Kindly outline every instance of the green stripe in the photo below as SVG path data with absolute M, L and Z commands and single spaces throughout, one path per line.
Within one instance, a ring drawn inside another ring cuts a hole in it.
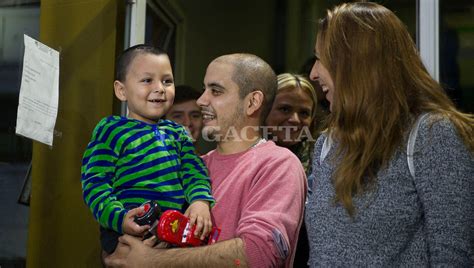
M 167 207 L 178 210 L 181 210 L 181 205 L 180 205 L 177 203 L 167 201 L 159 200 L 157 201 L 159 205 L 163 207 Z
M 120 178 L 115 180 L 116 185 L 120 185 L 129 181 L 132 180 L 145 176 L 152 174 L 152 173 L 157 171 L 156 167 L 152 167 L 135 172 L 124 176 L 120 176 Z M 173 173 L 169 173 L 167 174 L 159 177 L 159 181 L 165 181 L 173 179 L 178 179 L 177 174 Z M 129 169 L 129 168 L 125 169 L 120 170 L 120 173 L 123 173 L 125 171 Z

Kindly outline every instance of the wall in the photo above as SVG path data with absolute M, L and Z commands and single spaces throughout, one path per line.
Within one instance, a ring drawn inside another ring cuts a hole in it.
M 179 5 L 183 11 L 184 19 L 185 43 L 184 56 L 184 82 L 196 87 L 201 88 L 206 67 L 215 57 L 225 54 L 239 52 L 246 52 L 255 54 L 270 62 L 273 62 L 275 10 L 275 1 L 271 0 L 253 1 L 248 0 L 236 1 L 220 1 L 214 0 L 192 1 L 180 0 Z
M 124 29 L 117 30 L 120 20 L 124 13 L 123 1 L 110 0 L 98 1 L 52 0 L 42 0 L 41 4 L 40 23 L 40 40 L 47 45 L 60 51 L 60 84 L 59 111 L 55 129 L 57 133 L 52 148 L 35 142 L 33 148 L 32 190 L 29 229 L 27 267 L 100 267 L 99 255 L 98 228 L 82 199 L 81 193 L 80 172 L 82 154 L 89 140 L 91 131 L 100 118 L 113 113 L 113 92 L 112 85 L 117 43 L 119 47 L 123 44 L 121 33 Z

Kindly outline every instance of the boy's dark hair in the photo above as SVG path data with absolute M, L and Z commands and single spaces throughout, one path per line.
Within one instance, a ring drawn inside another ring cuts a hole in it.
M 203 94 L 196 89 L 190 86 L 186 85 L 180 85 L 175 87 L 175 94 L 174 103 L 181 103 L 192 100 L 196 100 Z
M 116 62 L 116 70 L 115 79 L 119 81 L 124 82 L 126 78 L 126 73 L 127 75 L 129 65 L 138 54 L 145 54 L 164 55 L 168 55 L 166 51 L 160 48 L 149 45 L 141 44 L 126 48 L 122 53 L 118 58 Z

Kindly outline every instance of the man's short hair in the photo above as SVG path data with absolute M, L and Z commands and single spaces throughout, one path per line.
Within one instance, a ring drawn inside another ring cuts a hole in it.
M 277 90 L 277 78 L 275 73 L 269 64 L 256 55 L 243 53 L 225 55 L 218 58 L 215 60 L 218 61 L 228 63 L 235 67 L 232 76 L 232 80 L 238 85 L 240 90 L 239 93 L 240 98 L 242 99 L 250 93 L 256 90 L 260 90 L 264 95 L 264 100 L 262 104 L 260 119 L 260 123 L 262 124 L 270 112 Z

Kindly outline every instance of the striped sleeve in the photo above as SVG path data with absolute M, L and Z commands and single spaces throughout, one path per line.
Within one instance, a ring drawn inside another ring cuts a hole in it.
M 195 152 L 195 148 L 190 137 L 187 133 L 184 128 L 180 127 L 178 142 L 179 140 L 179 156 L 181 160 L 180 176 L 183 185 L 185 197 L 189 204 L 197 200 L 202 200 L 209 201 L 211 207 L 213 206 L 215 201 L 211 194 L 211 184 L 207 169 L 203 161 Z
M 113 141 L 116 133 L 115 125 L 109 123 L 111 117 L 101 120 L 94 130 L 91 140 L 84 153 L 83 158 L 81 172 L 81 181 L 84 201 L 91 211 L 96 220 L 104 227 L 111 229 L 122 234 L 122 224 L 126 211 L 121 202 L 119 202 L 113 192 L 113 184 L 116 165 L 118 158 L 118 152 L 110 147 L 110 141 Z

